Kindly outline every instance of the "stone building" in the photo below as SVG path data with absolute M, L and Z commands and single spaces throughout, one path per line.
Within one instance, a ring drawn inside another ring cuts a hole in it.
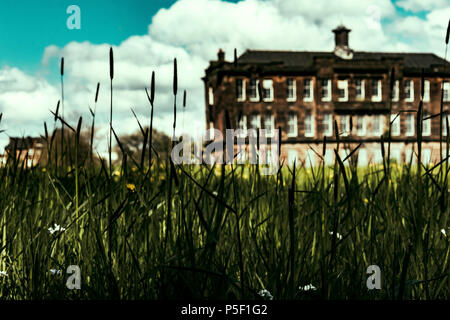
M 5 148 L 5 154 L 3 157 L 3 164 L 6 163 L 8 157 L 13 158 L 15 157 L 15 159 L 25 166 L 29 168 L 33 167 L 38 164 L 42 154 L 43 148 L 43 139 L 39 137 L 26 137 L 22 138 L 16 137 L 10 137 L 9 144 Z
M 327 145 L 324 160 L 327 165 L 333 163 L 336 140 L 334 120 L 337 124 L 340 143 L 339 152 L 342 158 L 358 145 L 362 143 L 352 160 L 363 166 L 372 163 L 382 163 L 381 136 L 387 137 L 389 125 L 391 121 L 391 162 L 417 161 L 417 112 L 420 100 L 423 100 L 423 117 L 422 128 L 423 141 L 422 162 L 426 164 L 440 159 L 440 116 L 429 117 L 440 113 L 441 97 L 443 101 L 443 139 L 447 138 L 446 119 L 450 103 L 450 63 L 432 53 L 398 53 L 353 51 L 349 45 L 349 29 L 340 26 L 333 30 L 335 37 L 335 48 L 333 52 L 256 51 L 248 50 L 231 62 L 225 60 L 225 53 L 220 49 L 217 61 L 211 61 L 204 75 L 207 128 L 214 128 L 225 131 L 225 111 L 227 109 L 233 128 L 265 128 L 269 130 L 281 127 L 281 158 L 291 163 L 296 160 L 307 166 L 318 165 L 321 160 L 323 141 L 326 135 Z M 391 70 L 394 70 L 394 80 L 391 93 L 390 86 Z M 423 99 L 421 93 L 423 76 Z M 444 142 L 443 149 L 444 157 L 446 152 Z

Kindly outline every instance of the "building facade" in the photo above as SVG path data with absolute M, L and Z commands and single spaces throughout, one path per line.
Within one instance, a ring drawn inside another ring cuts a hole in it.
M 233 128 L 264 128 L 270 130 L 281 127 L 281 160 L 290 163 L 297 161 L 307 166 L 317 165 L 323 160 L 327 165 L 334 163 L 334 150 L 337 146 L 334 122 L 336 121 L 340 144 L 339 153 L 343 158 L 354 148 L 362 143 L 352 160 L 362 166 L 382 162 L 381 136 L 387 137 L 391 121 L 391 161 L 404 162 L 417 161 L 417 111 L 421 100 L 423 101 L 422 144 L 422 162 L 426 164 L 440 159 L 440 137 L 441 123 L 439 114 L 442 100 L 444 113 L 442 131 L 443 139 L 447 138 L 446 121 L 450 104 L 450 63 L 432 53 L 397 53 L 353 51 L 349 46 L 349 29 L 341 26 L 333 30 L 335 37 L 335 51 L 329 52 L 260 51 L 248 50 L 231 62 L 225 60 L 225 53 L 220 49 L 217 61 L 211 61 L 204 75 L 207 129 L 214 128 L 224 131 L 226 124 L 225 114 L 228 113 Z M 322 150 L 325 135 L 327 142 L 325 156 Z M 392 91 L 390 86 L 392 69 L 394 73 Z M 445 142 L 442 153 L 446 154 Z M 423 98 L 421 93 L 423 85 Z
M 18 161 L 25 166 L 29 168 L 36 166 L 38 164 L 41 157 L 44 146 L 43 143 L 43 139 L 39 137 L 25 137 L 21 138 L 17 137 L 10 137 L 9 144 L 5 148 L 5 154 L 2 158 L 2 165 L 6 164 L 7 158 L 13 158 L 9 161 L 14 161 L 14 157 Z

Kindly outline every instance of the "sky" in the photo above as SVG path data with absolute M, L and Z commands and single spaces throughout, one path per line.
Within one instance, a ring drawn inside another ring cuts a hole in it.
M 81 115 L 86 126 L 91 121 L 89 107 L 96 109 L 98 129 L 96 142 L 98 151 L 103 154 L 106 150 L 109 115 L 109 48 L 113 46 L 115 65 L 113 126 L 120 135 L 134 132 L 139 128 L 130 108 L 135 111 L 142 123 L 149 123 L 150 110 L 144 88 L 149 87 L 152 70 L 156 75 L 156 87 L 154 117 L 155 128 L 170 134 L 173 121 L 173 98 L 172 91 L 173 59 L 178 58 L 179 93 L 187 91 L 187 104 L 184 114 L 180 109 L 180 129 L 197 137 L 204 133 L 206 124 L 202 76 L 210 61 L 216 59 L 220 47 L 226 52 L 226 59 L 232 60 L 234 47 L 240 55 L 247 49 L 296 50 L 332 51 L 334 47 L 333 28 L 342 23 L 352 29 L 349 42 L 354 51 L 431 52 L 443 58 L 445 49 L 444 39 L 450 13 L 450 0 L 343 0 L 339 1 L 319 0 L 244 0 L 238 1 L 210 0 L 40 0 L 26 0 L 19 2 L 12 0 L 1 0 L 0 5 L 1 36 L 0 47 L 0 111 L 3 115 L 0 130 L 0 153 L 11 136 L 42 135 L 44 121 L 53 129 L 53 122 L 50 110 L 54 110 L 61 95 L 59 63 L 62 56 L 65 61 L 64 88 L 66 120 L 74 124 Z M 80 29 L 68 29 L 67 21 L 73 22 L 73 11 L 66 12 L 70 5 L 79 6 Z M 101 82 L 98 104 L 94 106 L 96 82 Z M 181 93 L 178 99 L 181 106 Z

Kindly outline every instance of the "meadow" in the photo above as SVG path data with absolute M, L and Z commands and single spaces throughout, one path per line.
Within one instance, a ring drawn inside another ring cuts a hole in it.
M 82 120 L 72 127 L 57 110 L 53 114 L 63 129 L 61 144 L 45 131 L 47 163 L 26 169 L 24 163 L 11 157 L 0 171 L 0 299 L 232 299 L 450 299 L 449 256 L 449 222 L 448 157 L 433 166 L 398 165 L 389 161 L 389 150 L 383 151 L 383 164 L 360 169 L 356 165 L 357 148 L 344 160 L 336 153 L 335 165 L 328 167 L 281 166 L 276 175 L 262 176 L 258 165 L 175 165 L 167 157 L 165 161 L 152 148 L 152 122 L 149 131 L 141 127 L 143 150 L 149 148 L 151 156 L 147 161 L 144 155 L 130 163 L 130 155 L 123 147 L 113 128 L 113 55 L 110 51 L 111 96 L 110 147 L 113 135 L 123 153 L 119 164 L 107 159 L 80 158 L 79 147 Z M 81 271 L 81 290 L 68 290 L 66 268 L 77 264 Z M 366 283 L 369 265 L 378 265 L 381 271 L 381 289 L 368 290 Z M 154 76 L 148 94 L 153 122 Z M 418 155 L 420 160 L 421 122 L 418 120 Z M 174 66 L 174 102 L 177 95 L 176 60 Z M 64 140 L 64 127 L 67 137 L 73 137 L 74 145 Z M 421 105 L 416 114 L 422 120 Z M 61 62 L 61 80 L 64 72 Z

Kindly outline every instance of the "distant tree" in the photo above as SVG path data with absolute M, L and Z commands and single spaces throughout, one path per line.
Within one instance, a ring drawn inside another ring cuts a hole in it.
M 120 136 L 119 139 L 125 152 L 127 155 L 127 164 L 133 166 L 137 163 L 140 164 L 142 156 L 142 152 L 144 144 L 144 136 L 140 130 L 136 132 L 128 135 Z M 165 162 L 168 158 L 171 145 L 171 138 L 164 133 L 152 128 L 152 161 L 156 160 Z M 147 166 L 149 158 L 149 137 L 147 137 L 146 149 L 145 151 L 144 162 Z M 114 150 L 118 155 L 119 160 L 122 161 L 123 157 L 123 153 L 119 146 L 116 144 Z M 142 129 L 147 132 L 150 128 L 147 127 Z

